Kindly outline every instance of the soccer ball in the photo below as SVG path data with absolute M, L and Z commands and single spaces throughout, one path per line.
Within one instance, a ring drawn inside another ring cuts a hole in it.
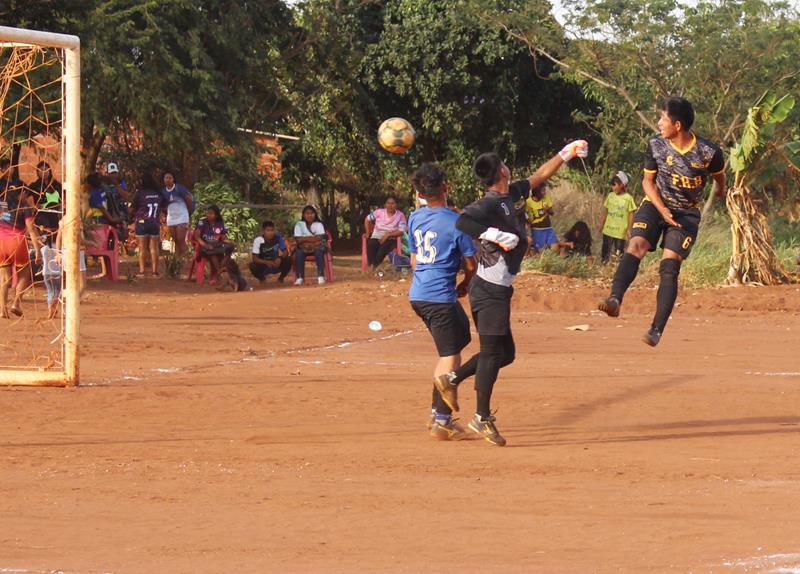
M 378 130 L 378 141 L 382 148 L 389 152 L 399 154 L 407 152 L 413 144 L 415 140 L 415 131 L 409 122 L 402 118 L 395 117 L 385 120 L 380 126 Z

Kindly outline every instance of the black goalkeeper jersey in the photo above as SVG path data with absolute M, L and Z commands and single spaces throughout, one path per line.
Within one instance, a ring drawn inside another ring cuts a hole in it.
M 683 150 L 678 149 L 668 140 L 660 136 L 651 139 L 645 152 L 644 169 L 645 173 L 656 173 L 656 185 L 666 206 L 671 210 L 682 211 L 697 209 L 703 199 L 703 193 L 709 175 L 715 175 L 723 171 L 724 167 L 723 153 L 719 147 L 711 142 L 693 134 L 693 140 L 689 147 Z
M 497 285 L 510 286 L 519 270 L 528 248 L 526 224 L 525 204 L 530 192 L 530 184 L 528 180 L 520 180 L 509 184 L 509 194 L 500 194 L 494 191 L 487 191 L 484 197 L 466 207 L 456 223 L 457 228 L 476 239 L 491 226 L 502 231 L 516 234 L 520 239 L 518 245 L 513 250 L 505 251 L 497 244 L 489 241 L 481 241 L 477 275 L 489 282 Z

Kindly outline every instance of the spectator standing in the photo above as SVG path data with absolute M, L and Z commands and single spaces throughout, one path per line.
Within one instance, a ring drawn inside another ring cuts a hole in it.
M 291 262 L 285 240 L 282 234 L 276 231 L 274 223 L 270 221 L 264 221 L 262 225 L 262 234 L 255 238 L 252 248 L 252 261 L 249 267 L 252 274 L 262 284 L 270 274 L 279 274 L 278 282 L 282 283 L 291 269 Z
M 368 236 L 367 247 L 367 256 L 369 264 L 374 268 L 381 264 L 387 255 L 396 248 L 396 237 L 401 237 L 406 230 L 407 225 L 406 218 L 403 212 L 397 209 L 397 198 L 393 195 L 389 195 L 385 201 L 384 208 L 375 210 L 365 217 L 365 229 Z
M 152 276 L 159 277 L 158 262 L 160 231 L 160 213 L 167 203 L 163 194 L 159 191 L 157 183 L 153 175 L 149 171 L 142 174 L 141 186 L 134 195 L 131 207 L 131 212 L 135 225 L 135 232 L 138 244 L 139 277 L 145 277 L 145 265 L 148 251 L 150 255 Z
M 526 201 L 526 212 L 531 228 L 532 247 L 535 252 L 539 252 L 549 247 L 554 244 L 558 243 L 558 239 L 553 229 L 551 221 L 551 217 L 554 213 L 554 205 L 552 199 L 547 193 L 546 186 L 542 185 L 531 191 L 531 195 Z
M 181 255 L 187 251 L 186 238 L 190 217 L 194 210 L 194 202 L 191 193 L 183 186 L 175 181 L 174 173 L 168 171 L 163 174 L 163 193 L 167 202 L 167 209 L 166 222 L 169 234 L 175 245 L 176 253 Z
M 23 191 L 21 182 L 10 177 L 10 161 L 0 162 L 0 235 L 0 318 L 10 318 L 9 312 L 18 316 L 23 316 L 21 305 L 22 297 L 32 280 L 29 252 L 26 237 L 28 235 L 34 248 L 36 263 L 40 262 L 39 238 L 34 223 L 34 209 L 30 207 Z M 13 276 L 12 265 L 17 271 L 17 286 L 13 297 L 9 304 L 9 295 Z
M 211 268 L 209 284 L 213 285 L 217 284 L 219 274 L 225 257 L 230 255 L 234 249 L 234 243 L 227 238 L 227 229 L 218 206 L 211 204 L 206 211 L 206 217 L 200 219 L 197 224 L 193 233 L 195 240 L 200 247 L 200 254 L 208 259 Z
M 61 216 L 62 186 L 53 176 L 51 165 L 41 160 L 36 167 L 37 179 L 29 185 L 33 202 L 37 210 L 34 222 L 51 235 L 56 233 Z
M 601 226 L 602 234 L 601 262 L 606 264 L 611 256 L 621 256 L 625 250 L 627 239 L 629 238 L 634 215 L 637 208 L 634 199 L 627 191 L 629 177 L 624 171 L 618 171 L 611 180 L 612 192 L 605 198 L 603 218 Z
M 293 236 L 295 243 L 294 257 L 296 278 L 294 285 L 299 286 L 304 285 L 304 268 L 307 255 L 314 255 L 316 262 L 318 278 L 318 285 L 326 282 L 324 274 L 324 256 L 327 244 L 326 237 L 326 231 L 318 216 L 316 209 L 312 205 L 308 205 L 302 209 L 302 218 L 294 227 Z

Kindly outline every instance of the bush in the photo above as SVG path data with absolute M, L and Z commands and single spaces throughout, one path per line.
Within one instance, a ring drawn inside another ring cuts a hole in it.
M 583 257 L 564 258 L 550 250 L 526 260 L 522 269 L 579 278 L 599 278 L 610 282 L 617 265 L 613 261 L 605 266 L 600 264 L 599 255 L 602 238 L 599 228 L 600 218 L 602 214 L 602 201 L 597 194 L 582 192 L 562 181 L 551 189 L 555 205 L 554 227 L 561 237 L 566 229 L 579 219 L 586 221 L 592 230 L 594 243 L 595 263 L 590 263 Z M 730 223 L 726 213 L 714 213 L 703 221 L 696 244 L 689 258 L 683 263 L 680 276 L 681 287 L 698 288 L 719 285 L 725 281 L 728 272 L 732 246 Z M 799 249 L 797 225 L 782 219 L 774 219 L 771 223 L 775 248 L 780 258 L 790 271 L 797 269 L 795 261 Z M 646 256 L 642 263 L 635 285 L 642 286 L 653 286 L 658 284 L 658 275 L 661 252 L 660 248 Z

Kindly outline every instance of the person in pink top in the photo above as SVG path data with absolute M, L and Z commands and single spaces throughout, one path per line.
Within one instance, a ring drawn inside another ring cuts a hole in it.
M 380 265 L 386 256 L 396 248 L 396 237 L 401 237 L 406 230 L 406 218 L 403 212 L 397 209 L 397 198 L 393 195 L 389 195 L 386 200 L 383 209 L 378 209 L 368 214 L 365 220 L 365 227 L 368 238 L 367 245 L 367 256 L 369 264 L 373 267 Z

